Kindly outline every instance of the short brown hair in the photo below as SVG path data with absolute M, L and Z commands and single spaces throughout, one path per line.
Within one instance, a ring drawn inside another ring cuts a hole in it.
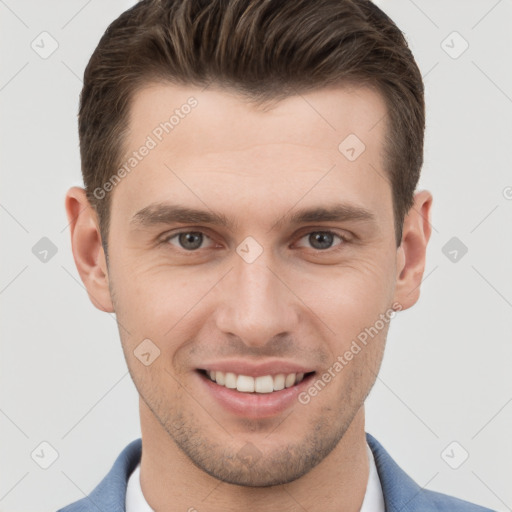
M 187 85 L 204 86 L 215 83 L 255 101 L 274 100 L 324 87 L 351 84 L 373 87 L 383 95 L 387 108 L 384 168 L 391 185 L 397 247 L 401 241 L 404 217 L 410 209 L 423 162 L 423 143 L 425 124 L 424 88 L 421 74 L 403 34 L 386 14 L 369 0 L 142 0 L 117 18 L 107 29 L 87 65 L 80 99 L 79 132 L 83 179 L 88 198 L 98 214 L 103 244 L 106 251 L 109 225 L 110 193 L 100 200 L 93 192 L 108 181 L 120 164 L 131 100 L 138 89 L 154 80 Z

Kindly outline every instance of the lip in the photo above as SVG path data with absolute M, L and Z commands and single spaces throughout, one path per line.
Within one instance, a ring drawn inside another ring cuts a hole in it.
M 229 361 L 214 362 L 207 364 L 197 369 L 206 370 L 228 372 L 234 373 L 238 375 L 244 375 L 254 377 L 269 375 L 274 376 L 278 374 L 302 373 L 306 374 L 315 371 L 314 368 L 302 366 L 291 362 L 272 360 L 267 361 L 256 364 L 248 361 L 234 360 Z
M 219 385 L 212 381 L 204 374 L 200 371 L 195 371 L 196 375 L 200 382 L 200 386 L 226 411 L 236 416 L 253 419 L 268 418 L 275 416 L 285 411 L 298 401 L 298 395 L 307 388 L 314 377 L 316 373 L 311 373 L 305 377 L 301 382 L 288 388 L 270 393 L 244 393 Z M 255 375 L 264 375 L 264 373 L 258 373 Z M 293 370 L 287 373 L 294 373 Z M 241 373 L 247 376 L 247 373 Z

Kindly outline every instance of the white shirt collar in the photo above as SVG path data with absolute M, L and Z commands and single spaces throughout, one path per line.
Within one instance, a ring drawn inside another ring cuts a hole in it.
M 359 512 L 385 512 L 384 497 L 373 454 L 368 444 L 366 444 L 369 462 L 369 476 L 366 490 L 362 506 Z
M 362 506 L 359 512 L 385 512 L 385 508 L 383 494 L 372 451 L 368 445 L 366 445 L 369 462 L 369 476 L 366 490 Z M 142 492 L 140 482 L 140 462 L 130 476 L 127 484 L 126 503 L 126 512 L 154 512 L 147 502 Z
M 140 462 L 130 476 L 127 484 L 126 501 L 126 512 L 154 512 L 147 502 L 142 492 L 140 482 Z

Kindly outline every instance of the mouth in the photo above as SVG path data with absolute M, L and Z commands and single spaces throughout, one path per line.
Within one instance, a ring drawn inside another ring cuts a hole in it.
M 305 380 L 309 380 L 315 373 L 314 371 L 303 373 L 286 373 L 270 374 L 258 376 L 251 376 L 229 372 L 218 371 L 213 370 L 199 369 L 198 372 L 205 378 L 221 387 L 247 394 L 273 394 L 283 390 L 295 387 Z
M 200 389 L 212 400 L 212 404 L 220 406 L 222 410 L 236 417 L 248 419 L 260 419 L 277 417 L 298 403 L 298 397 L 313 381 L 316 371 L 306 371 L 309 369 L 292 363 L 270 361 L 260 365 L 248 364 L 242 361 L 223 363 L 224 368 L 220 371 L 218 362 L 214 367 L 198 369 L 195 372 L 199 380 Z

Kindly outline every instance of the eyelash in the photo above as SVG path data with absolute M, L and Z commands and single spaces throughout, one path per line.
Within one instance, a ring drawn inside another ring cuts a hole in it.
M 343 246 L 352 240 L 348 237 L 330 230 L 320 229 L 316 229 L 307 232 L 299 237 L 300 240 L 309 235 L 316 233 L 329 234 L 339 238 L 343 242 L 337 245 L 339 246 L 332 247 L 325 249 L 318 249 L 310 248 L 318 253 L 330 253 L 341 249 Z M 179 231 L 170 235 L 165 236 L 159 243 L 161 245 L 169 245 L 170 240 L 179 237 L 179 235 L 187 233 L 199 233 L 211 239 L 204 231 L 192 229 L 188 229 Z M 189 250 L 178 248 L 183 252 L 192 254 L 199 253 L 201 249 Z

